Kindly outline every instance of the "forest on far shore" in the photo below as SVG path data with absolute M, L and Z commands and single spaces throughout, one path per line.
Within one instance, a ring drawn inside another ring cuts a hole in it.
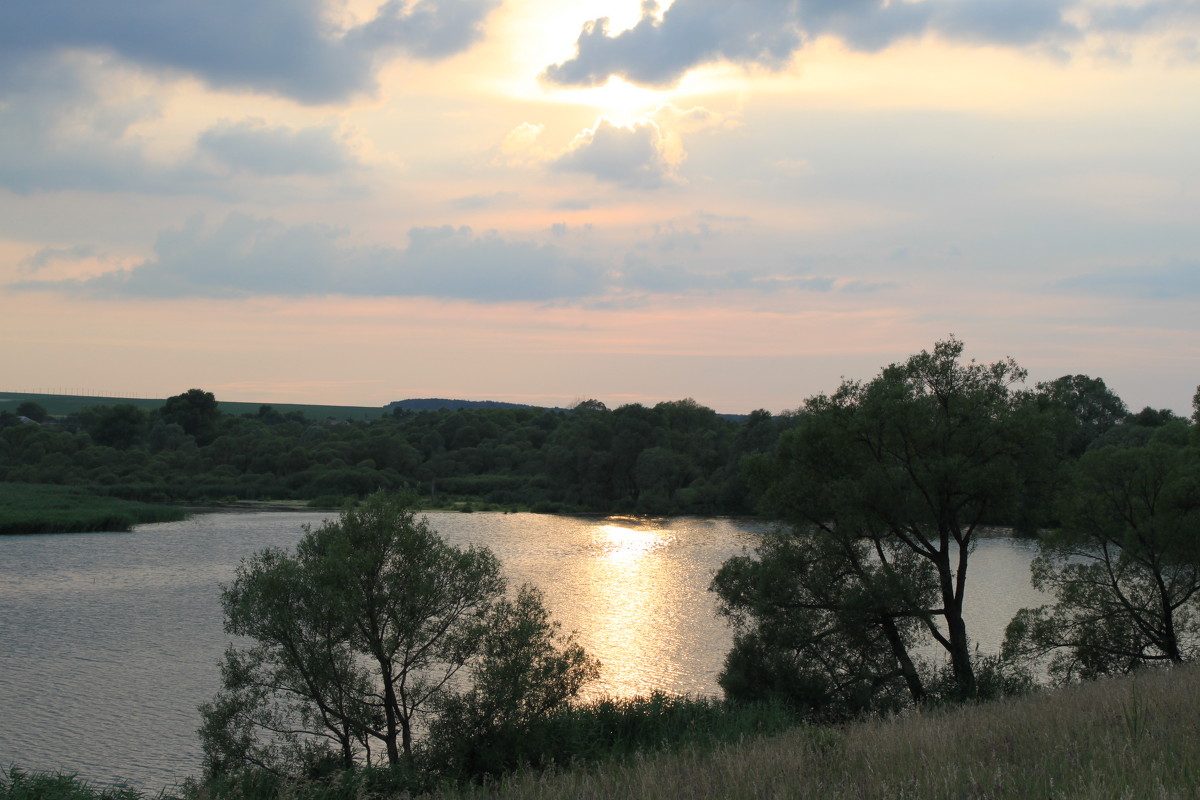
M 194 388 L 149 408 L 143 403 L 94 404 L 56 418 L 34 401 L 0 412 L 0 482 L 81 486 L 102 494 L 132 500 L 187 503 L 282 500 L 337 506 L 380 490 L 411 490 L 431 504 L 446 507 L 523 509 L 546 512 L 731 515 L 753 514 L 759 510 L 759 472 L 784 432 L 793 427 L 804 410 L 775 415 L 761 409 L 743 417 L 726 417 L 689 399 L 611 409 L 592 399 L 567 410 L 487 406 L 419 411 L 397 405 L 374 419 L 315 419 L 298 410 L 282 412 L 265 404 L 248 413 L 225 412 L 211 393 Z M 1106 445 L 1136 446 L 1156 439 L 1183 443 L 1191 437 L 1191 421 L 1168 410 L 1145 409 L 1134 413 L 1098 378 L 1072 374 L 1025 392 L 1025 401 L 1055 407 L 1063 460 Z

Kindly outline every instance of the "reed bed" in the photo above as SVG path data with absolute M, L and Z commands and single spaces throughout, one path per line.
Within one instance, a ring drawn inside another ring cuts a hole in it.
M 36 484 L 0 483 L 0 535 L 113 531 L 130 531 L 135 524 L 176 521 L 186 518 L 187 512 L 181 508 L 126 500 L 97 493 L 78 487 Z
M 513 775 L 487 786 L 440 793 L 430 797 L 461 800 L 633 798 L 649 800 L 692 798 L 1193 798 L 1200 796 L 1200 668 L 1188 666 L 1077 686 L 994 703 L 910 713 L 834 727 L 799 727 L 783 734 L 712 748 L 690 746 L 606 763 L 595 767 Z

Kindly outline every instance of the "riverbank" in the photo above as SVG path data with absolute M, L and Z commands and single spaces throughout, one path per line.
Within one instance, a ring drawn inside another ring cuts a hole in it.
M 749 740 L 716 749 L 688 748 L 619 761 L 591 769 L 513 776 L 487 787 L 437 794 L 438 800 L 545 800 L 614 797 L 648 800 L 792 797 L 849 798 L 1195 798 L 1200 792 L 1200 666 L 1190 665 L 1084 684 L 993 703 L 908 714 L 835 727 L 801 727 L 778 736 Z
M 787 797 L 940 799 L 950 797 L 1011 798 L 1194 798 L 1200 786 L 1200 667 L 1192 665 L 1083 684 L 982 705 L 936 709 L 838 726 L 800 726 L 780 735 L 746 739 L 726 746 L 693 745 L 609 761 L 590 767 L 513 775 L 486 786 L 441 791 L 424 797 L 432 800 L 544 800 L 617 797 L 644 800 Z M 68 776 L 24 773 L 11 768 L 0 776 L 0 800 L 145 800 L 146 794 L 94 785 Z M 353 780 L 337 788 L 317 783 L 292 784 L 285 789 L 288 798 L 338 800 L 358 795 L 359 788 Z M 193 784 L 173 794 L 183 800 L 219 800 L 223 796 Z
M 79 487 L 40 484 L 0 483 L 0 535 L 131 531 L 135 525 L 156 522 L 170 522 L 185 519 L 189 512 L 181 507 L 125 500 L 105 495 Z

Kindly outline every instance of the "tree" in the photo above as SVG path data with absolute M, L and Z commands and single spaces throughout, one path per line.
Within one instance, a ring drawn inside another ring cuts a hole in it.
M 1193 449 L 1156 443 L 1134 448 L 1107 447 L 1084 455 L 1064 504 L 1063 528 L 1047 538 L 1032 568 L 1034 586 L 1055 595 L 1056 603 L 1020 611 L 1007 628 L 1004 649 L 1010 657 L 1037 660 L 1049 656 L 1049 674 L 1060 682 L 1126 672 L 1147 663 L 1183 661 L 1200 653 L 1200 453 Z
M 35 401 L 24 401 L 17 406 L 16 411 L 17 416 L 22 416 L 39 423 L 45 422 L 48 418 L 48 413 L 44 407 Z
M 522 744 L 532 725 L 546 719 L 577 694 L 584 684 L 598 676 L 598 663 L 588 657 L 581 646 L 561 634 L 559 624 L 550 619 L 539 590 L 526 584 L 513 599 L 499 601 L 490 619 L 490 632 L 475 663 L 470 666 L 471 686 L 465 691 L 447 693 L 439 703 L 439 714 L 431 725 L 430 738 L 440 763 L 459 774 L 484 775 L 525 766 L 521 760 L 529 754 Z
M 444 542 L 400 497 L 378 494 L 317 529 L 307 529 L 294 554 L 264 549 L 242 565 L 222 596 L 227 631 L 253 640 L 248 648 L 229 648 L 222 666 L 223 689 L 203 710 L 202 736 L 207 767 L 213 774 L 253 765 L 277 771 L 326 759 L 346 766 L 386 759 L 388 764 L 413 763 L 415 740 L 456 690 L 464 667 L 469 672 L 495 652 L 513 652 L 508 664 L 512 702 L 530 701 L 547 708 L 571 698 L 596 667 L 569 637 L 558 636 L 533 589 L 522 589 L 515 603 L 504 600 L 506 584 L 495 556 L 485 548 L 458 548 Z M 490 687 L 475 685 L 480 698 L 489 698 Z
M 766 536 L 753 557 L 741 556 L 728 560 L 714 577 L 713 588 L 720 598 L 720 609 L 736 629 L 733 647 L 718 680 L 727 697 L 748 702 L 780 700 L 800 711 L 828 716 L 901 707 L 907 699 L 918 703 L 927 696 L 922 677 L 909 651 L 921 633 L 921 613 L 912 611 L 933 604 L 936 590 L 926 573 L 910 563 L 913 555 L 891 543 L 890 569 L 873 556 L 873 543 L 865 539 L 816 535 L 791 529 Z
M 148 429 L 147 414 L 141 409 L 131 404 L 118 404 L 113 406 L 94 406 L 83 409 L 79 415 L 80 422 L 96 444 L 123 450 L 128 449 L 145 441 Z
M 179 424 L 185 433 L 195 438 L 197 443 L 203 445 L 212 441 L 216 434 L 216 424 L 220 414 L 217 401 L 212 393 L 197 389 L 191 389 L 186 392 L 168 398 L 159 413 L 164 422 Z
M 764 495 L 768 508 L 793 526 L 777 534 L 785 540 L 758 552 L 759 568 L 781 574 L 776 597 L 757 596 L 751 604 L 720 581 L 714 586 L 729 609 L 742 615 L 743 632 L 770 646 L 772 615 L 797 615 L 798 651 L 810 652 L 818 641 L 837 642 L 837 648 L 853 653 L 870 681 L 903 680 L 912 699 L 919 700 L 926 690 L 910 652 L 916 632 L 909 623 L 918 620 L 921 634 L 941 648 L 949 663 L 951 695 L 970 698 L 978 693 L 971 643 L 963 613 L 972 545 L 980 526 L 1008 521 L 1016 514 L 1027 480 L 1053 461 L 1054 437 L 1045 423 L 1044 411 L 1028 392 L 1014 388 L 1026 375 L 1010 358 L 993 364 L 961 363 L 963 343 L 951 337 L 901 363 L 888 366 L 871 382 L 845 381 L 834 394 L 810 397 L 792 429 L 782 436 L 771 463 L 756 468 L 766 476 Z M 842 682 L 841 665 L 833 663 L 824 676 L 831 686 Z
M 1053 381 L 1036 384 L 1038 392 L 1049 401 L 1060 405 L 1070 412 L 1075 421 L 1075 429 L 1071 435 L 1070 452 L 1076 458 L 1083 453 L 1093 441 L 1110 429 L 1124 421 L 1128 415 L 1128 410 L 1124 402 L 1108 388 L 1103 379 L 1078 374 L 1063 376 Z

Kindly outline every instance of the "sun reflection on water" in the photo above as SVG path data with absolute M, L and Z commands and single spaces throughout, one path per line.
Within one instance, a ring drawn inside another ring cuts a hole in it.
M 671 546 L 677 542 L 675 534 L 655 524 L 623 519 L 609 521 L 593 529 L 593 544 L 586 568 L 586 582 L 591 589 L 588 604 L 587 636 L 595 652 L 602 653 L 602 678 L 589 690 L 588 694 L 628 696 L 664 687 L 664 669 L 677 660 L 678 632 L 674 623 L 680 612 L 679 567 Z
M 666 530 L 628 527 L 624 525 L 607 524 L 597 528 L 596 537 L 603 554 L 615 559 L 626 560 L 634 559 L 665 547 L 676 538 Z

